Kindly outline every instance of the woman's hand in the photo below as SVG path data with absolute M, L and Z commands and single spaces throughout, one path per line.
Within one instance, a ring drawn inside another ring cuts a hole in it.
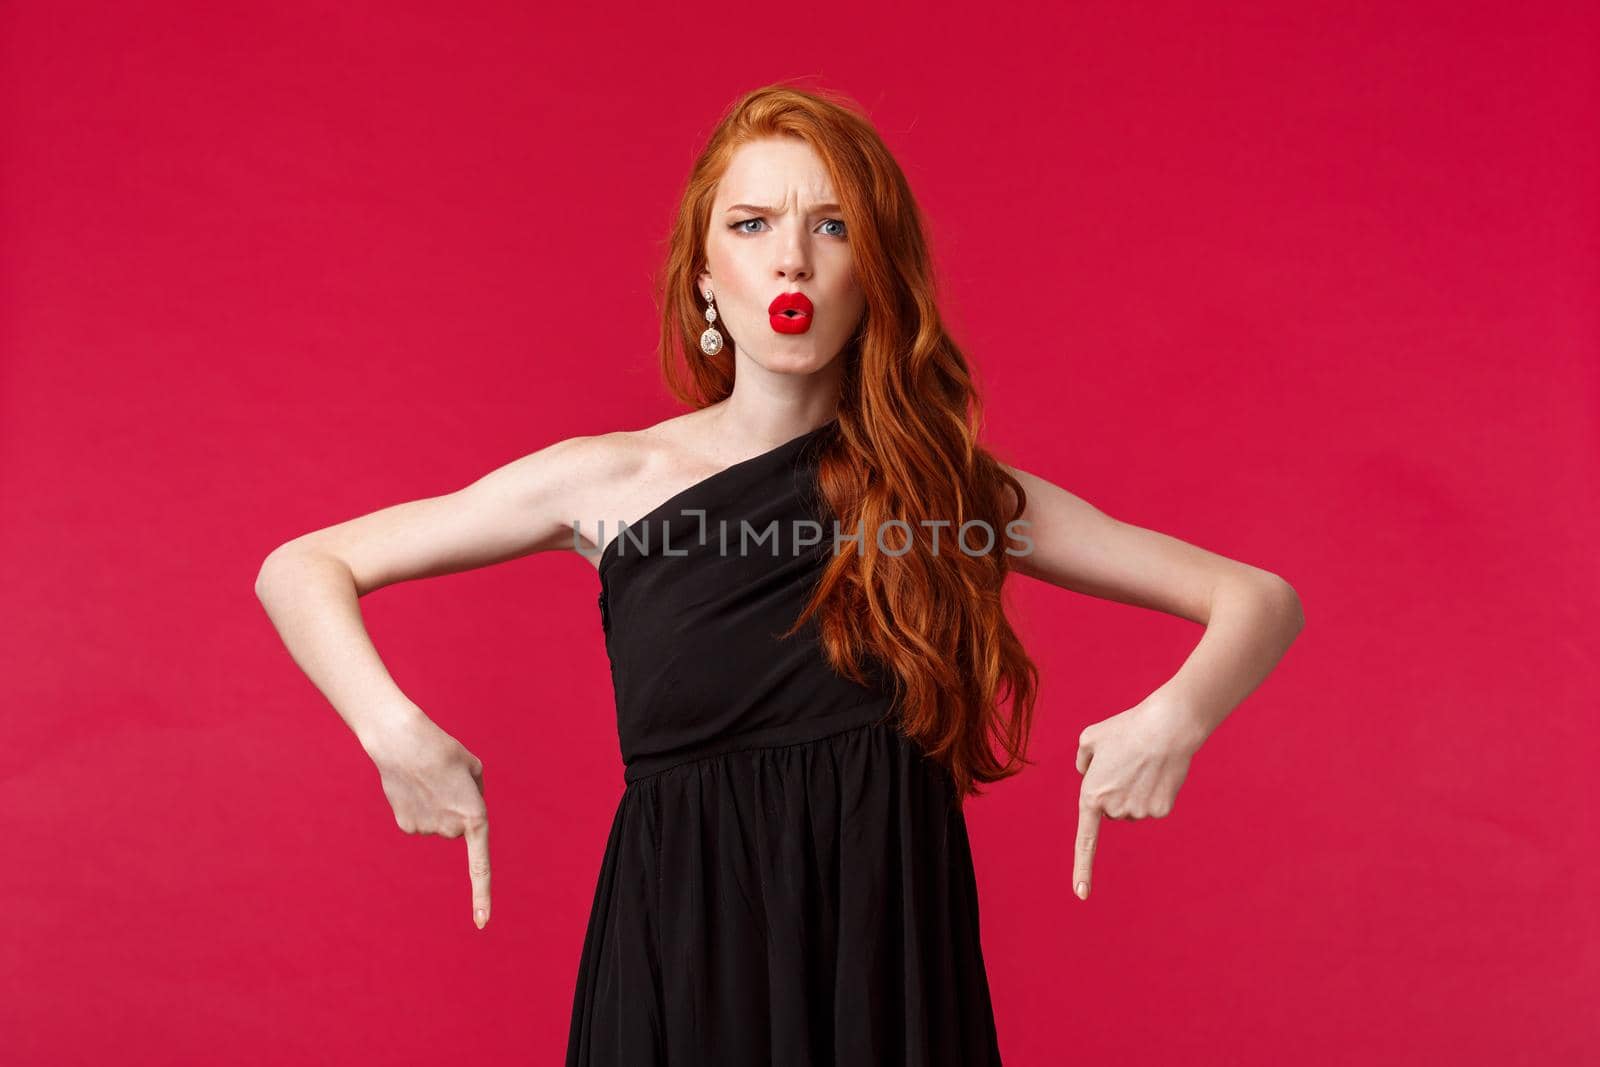
M 466 837 L 475 924 L 482 930 L 490 914 L 490 870 L 486 806 L 483 795 L 483 763 L 417 708 L 390 716 L 360 739 L 379 770 L 383 791 L 393 809 L 398 826 L 407 833 L 436 834 L 447 838 Z
M 1073 879 L 1076 894 L 1082 899 L 1088 898 L 1101 818 L 1122 819 L 1163 818 L 1171 812 L 1193 756 L 1204 739 L 1194 721 L 1175 703 L 1153 696 L 1134 707 L 1084 729 L 1080 735 L 1076 766 L 1082 777 Z

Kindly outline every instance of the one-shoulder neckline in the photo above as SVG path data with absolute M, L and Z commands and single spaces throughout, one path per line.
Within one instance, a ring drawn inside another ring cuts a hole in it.
M 813 428 L 762 452 L 730 464 L 686 486 L 651 508 L 641 517 L 625 525 L 629 529 L 641 527 L 684 498 L 708 486 L 735 471 L 774 457 L 805 442 L 837 422 L 836 416 Z M 613 551 L 625 534 L 624 528 L 619 525 L 618 531 L 601 550 L 597 572 L 603 579 L 608 568 L 617 557 Z

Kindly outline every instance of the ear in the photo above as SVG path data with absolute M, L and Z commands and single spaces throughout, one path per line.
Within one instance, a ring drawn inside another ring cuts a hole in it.
M 711 279 L 708 272 L 702 272 L 697 275 L 695 280 L 696 288 L 696 292 L 702 299 L 707 289 L 712 289 L 713 295 L 715 295 L 715 291 L 711 284 Z

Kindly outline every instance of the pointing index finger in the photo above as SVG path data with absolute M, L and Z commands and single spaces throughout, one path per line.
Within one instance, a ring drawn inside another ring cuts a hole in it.
M 466 840 L 473 898 L 474 922 L 481 930 L 488 921 L 490 913 L 490 867 L 488 841 L 488 822 L 486 816 L 468 821 L 464 836 Z
M 1084 805 L 1080 805 L 1078 825 L 1074 857 L 1073 882 L 1076 895 L 1081 899 L 1087 900 L 1092 882 L 1092 869 L 1096 851 L 1101 814 L 1097 809 Z

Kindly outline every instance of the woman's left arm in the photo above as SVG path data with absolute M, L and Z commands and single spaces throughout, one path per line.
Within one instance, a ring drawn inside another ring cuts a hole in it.
M 1305 624 L 1299 597 L 1289 583 L 1274 573 L 1230 559 L 1166 535 L 1118 521 L 1059 486 L 1015 467 L 1007 467 L 1023 486 L 1026 497 L 1021 534 L 1032 540 L 1031 552 L 1011 557 L 1012 570 L 1066 589 L 1188 619 L 1206 628 L 1197 646 L 1175 674 L 1136 706 L 1085 728 L 1080 734 L 1076 768 L 1082 776 L 1073 881 L 1078 897 L 1088 898 L 1100 818 L 1137 819 L 1169 815 L 1194 754 L 1206 739 L 1273 669 Z

